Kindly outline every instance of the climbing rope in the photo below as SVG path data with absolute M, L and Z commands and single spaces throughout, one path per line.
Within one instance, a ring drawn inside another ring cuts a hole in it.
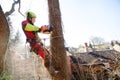
M 31 58 L 29 57 L 33 54 L 30 53 L 30 46 L 28 42 L 26 42 L 25 46 L 26 58 Z

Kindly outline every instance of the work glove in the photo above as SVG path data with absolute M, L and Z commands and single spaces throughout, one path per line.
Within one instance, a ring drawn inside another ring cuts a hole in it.
M 46 32 L 50 32 L 53 31 L 53 26 L 47 25 L 43 25 L 42 27 L 41 25 L 40 32 L 44 32 L 42 33 Z

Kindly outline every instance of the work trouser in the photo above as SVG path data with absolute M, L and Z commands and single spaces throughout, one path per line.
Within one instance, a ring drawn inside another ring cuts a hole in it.
M 31 46 L 32 51 L 33 51 L 38 55 L 44 60 L 44 63 L 45 67 L 49 67 L 50 65 L 50 55 L 48 50 L 40 43 L 36 43 Z
M 32 51 L 33 51 L 38 55 L 42 57 L 43 61 L 45 59 L 45 55 L 47 55 L 47 53 L 44 48 L 40 43 L 38 43 L 34 44 L 32 47 L 31 45 L 32 49 L 31 47 Z

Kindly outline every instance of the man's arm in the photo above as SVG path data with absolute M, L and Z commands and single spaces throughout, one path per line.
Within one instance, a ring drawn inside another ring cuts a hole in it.
M 32 25 L 28 23 L 25 28 L 26 31 L 39 31 L 40 28 L 36 26 Z

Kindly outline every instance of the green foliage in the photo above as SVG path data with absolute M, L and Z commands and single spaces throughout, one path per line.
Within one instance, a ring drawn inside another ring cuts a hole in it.
M 0 80 L 12 80 L 10 76 L 8 75 L 7 71 L 4 70 L 1 74 L 0 76 Z

